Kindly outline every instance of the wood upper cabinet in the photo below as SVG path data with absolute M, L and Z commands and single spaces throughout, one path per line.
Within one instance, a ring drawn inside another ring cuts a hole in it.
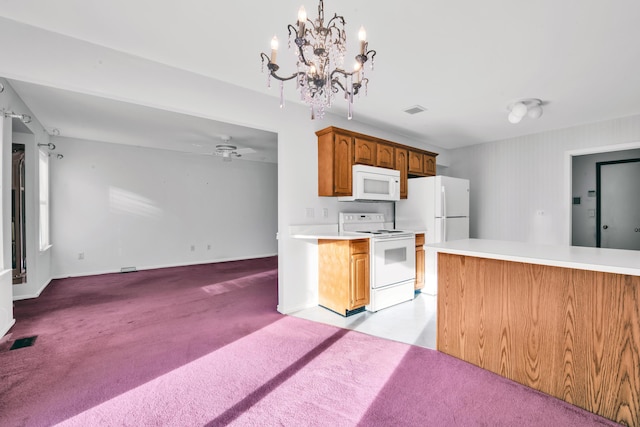
M 318 135 L 318 196 L 348 196 L 352 194 L 352 173 L 354 142 L 354 137 L 346 133 L 334 132 L 329 132 Z
M 369 239 L 347 240 L 329 240 L 319 239 L 318 244 L 319 266 L 319 285 L 318 292 L 320 305 L 344 316 L 348 315 L 353 310 L 360 309 L 369 303 L 370 296 L 369 273 Z
M 354 137 L 354 164 L 362 164 L 381 167 L 385 168 L 394 169 L 395 164 L 394 151 L 394 147 L 388 144 L 377 142 L 366 138 Z
M 435 176 L 436 174 L 436 161 L 435 156 L 425 155 L 424 156 L 424 171 L 425 175 L 430 176 Z
M 316 132 L 318 139 L 318 196 L 352 196 L 352 168 L 354 164 L 361 164 L 386 168 L 400 171 L 401 184 L 400 198 L 408 198 L 407 178 L 435 175 L 436 171 L 436 165 L 435 158 L 437 154 L 374 137 L 334 127 L 329 127 Z
M 416 290 L 422 289 L 425 284 L 425 251 L 424 247 L 425 239 L 425 235 L 421 233 L 416 235 L 416 254 L 415 258 L 416 268 L 416 278 L 414 288 Z
M 406 199 L 408 196 L 408 150 L 401 148 L 395 148 L 395 169 L 400 170 L 400 195 L 401 199 Z
M 396 168 L 395 167 L 394 148 L 393 146 L 381 143 L 377 143 L 377 155 L 376 166 L 392 169 Z
M 373 141 L 356 137 L 355 139 L 354 160 L 354 164 L 363 164 L 372 166 L 376 166 L 377 152 L 377 144 Z
M 436 175 L 436 163 L 435 156 L 422 152 L 415 151 L 409 150 L 409 160 L 408 173 L 413 176 L 432 176 Z
M 424 157 L 423 153 L 418 152 L 414 151 L 409 151 L 409 156 L 408 173 L 415 175 L 423 175 L 424 165 Z

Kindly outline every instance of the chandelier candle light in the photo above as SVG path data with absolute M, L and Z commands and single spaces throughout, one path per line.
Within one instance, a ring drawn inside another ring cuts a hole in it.
M 358 34 L 360 42 L 359 54 L 355 58 L 356 62 L 353 71 L 349 72 L 343 69 L 344 56 L 346 52 L 346 42 L 345 21 L 343 17 L 336 14 L 325 25 L 323 0 L 319 0 L 318 17 L 314 22 L 308 19 L 304 6 L 299 7 L 297 25 L 288 24 L 289 42 L 289 49 L 294 42 L 297 59 L 297 71 L 288 76 L 281 76 L 277 74 L 280 66 L 276 63 L 279 44 L 276 35 L 271 41 L 271 56 L 261 53 L 263 73 L 266 60 L 269 74 L 266 86 L 271 87 L 271 77 L 280 81 L 280 108 L 284 107 L 283 85 L 285 81 L 294 79 L 302 101 L 310 106 L 312 119 L 323 117 L 326 109 L 331 107 L 334 95 L 342 91 L 348 104 L 348 119 L 352 119 L 352 108 L 354 95 L 358 95 L 363 86 L 366 92 L 368 81 L 364 74 L 364 65 L 370 58 L 372 70 L 376 50 L 368 50 L 365 29 L 361 27 Z

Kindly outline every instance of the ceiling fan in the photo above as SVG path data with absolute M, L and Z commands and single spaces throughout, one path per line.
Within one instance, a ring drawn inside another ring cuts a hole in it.
M 254 153 L 255 150 L 248 148 L 242 148 L 238 149 L 237 146 L 230 144 L 231 136 L 222 135 L 221 137 L 223 144 L 217 144 L 214 154 L 223 157 L 223 161 L 230 162 L 234 157 L 237 158 L 241 157 L 243 154 L 247 154 Z

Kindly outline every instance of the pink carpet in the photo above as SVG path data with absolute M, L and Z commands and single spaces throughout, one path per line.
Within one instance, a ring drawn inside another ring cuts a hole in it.
M 204 425 L 273 426 L 402 426 L 471 426 L 475 425 L 506 426 L 582 426 L 615 424 L 587 412 L 440 353 L 276 313 L 276 258 L 54 281 L 38 300 L 16 302 L 17 324 L 0 343 L 0 426 L 200 426 Z M 38 334 L 35 346 L 11 351 L 7 350 L 16 338 Z

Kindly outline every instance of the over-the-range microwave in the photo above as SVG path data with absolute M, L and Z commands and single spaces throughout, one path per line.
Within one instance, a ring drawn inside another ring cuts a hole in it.
M 396 170 L 357 164 L 353 165 L 352 174 L 352 195 L 338 198 L 339 201 L 396 201 L 400 200 L 400 172 Z

